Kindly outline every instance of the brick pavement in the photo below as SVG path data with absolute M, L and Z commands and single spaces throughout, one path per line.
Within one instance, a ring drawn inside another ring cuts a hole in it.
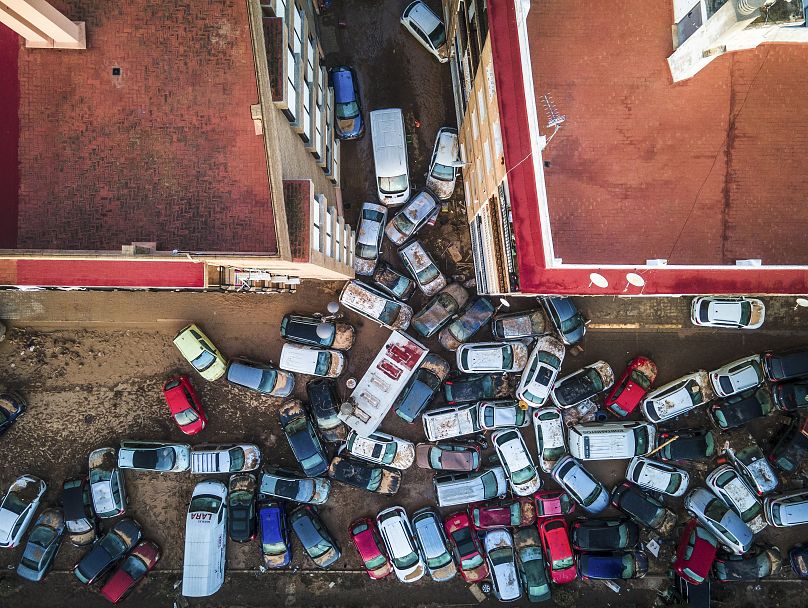
M 262 137 L 255 135 L 249 106 L 258 102 L 258 97 L 245 0 L 131 0 L 123 3 L 92 0 L 63 0 L 53 4 L 73 19 L 87 21 L 88 51 L 19 50 L 21 136 L 19 144 L 21 171 L 18 242 L 19 248 L 116 250 L 132 241 L 156 241 L 160 250 L 276 252 L 276 240 Z M 121 76 L 113 76 L 113 67 L 121 68 Z
M 528 19 L 536 95 L 551 93 L 560 111 L 569 118 L 543 155 L 551 165 L 545 171 L 556 255 L 569 263 L 642 263 L 649 258 L 666 258 L 672 263 L 733 264 L 736 259 L 761 258 L 765 264 L 808 264 L 808 242 L 803 237 L 808 227 L 808 206 L 803 204 L 808 183 L 804 160 L 808 146 L 808 100 L 804 90 L 808 77 L 808 45 L 763 45 L 756 50 L 722 56 L 691 80 L 673 85 L 665 59 L 671 52 L 671 0 L 649 0 L 640 4 L 629 0 L 617 0 L 605 6 L 582 0 L 549 0 L 533 4 Z

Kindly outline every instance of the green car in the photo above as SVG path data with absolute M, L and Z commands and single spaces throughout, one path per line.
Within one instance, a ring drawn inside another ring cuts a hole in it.
M 538 531 L 533 527 L 518 529 L 514 535 L 514 543 L 516 547 L 517 558 L 517 567 L 522 586 L 529 602 L 534 603 L 545 602 L 551 600 L 551 593 L 546 574 L 546 565 L 542 551 Z

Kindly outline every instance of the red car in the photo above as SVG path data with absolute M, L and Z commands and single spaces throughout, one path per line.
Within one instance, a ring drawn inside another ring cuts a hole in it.
M 484 556 L 484 551 L 467 513 L 463 512 L 458 512 L 448 516 L 444 522 L 444 527 L 453 550 L 455 561 L 459 566 L 461 575 L 466 582 L 473 583 L 483 580 L 489 576 L 489 569 Z
M 577 573 L 570 541 L 568 525 L 564 519 L 560 518 L 539 519 L 538 527 L 542 545 L 545 553 L 545 558 L 548 565 L 552 581 L 557 584 L 569 583 L 577 578 Z
M 359 554 L 365 568 L 371 579 L 383 579 L 392 573 L 393 569 L 384 551 L 382 541 L 378 533 L 375 522 L 372 518 L 364 517 L 353 521 L 349 527 L 350 536 Z
M 715 559 L 718 548 L 718 542 L 714 535 L 699 525 L 697 519 L 691 519 L 685 526 L 677 546 L 676 557 L 674 564 L 674 570 L 680 577 L 695 585 L 701 584 L 707 577 Z
M 536 517 L 539 518 L 568 515 L 575 510 L 575 503 L 566 492 L 557 490 L 542 490 L 535 493 L 533 497 L 535 504 Z
M 101 589 L 101 594 L 114 604 L 124 599 L 132 590 L 154 567 L 160 558 L 160 548 L 156 543 L 146 540 L 137 544 L 104 585 Z
M 506 499 L 470 505 L 468 511 L 473 526 L 476 530 L 508 527 L 525 527 L 533 524 L 536 519 L 535 507 L 530 497 L 519 497 L 512 499 Z
M 608 394 L 605 400 L 604 405 L 610 412 L 619 417 L 627 417 L 634 411 L 650 389 L 657 376 L 657 367 L 652 360 L 641 356 L 633 359 Z
M 187 375 L 183 375 L 171 379 L 166 382 L 163 388 L 164 395 L 172 416 L 182 432 L 188 435 L 194 435 L 205 428 L 207 419 L 199 399 Z

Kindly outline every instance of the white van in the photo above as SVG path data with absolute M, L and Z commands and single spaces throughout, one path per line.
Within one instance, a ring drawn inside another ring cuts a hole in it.
M 438 506 L 444 507 L 484 501 L 504 496 L 508 489 L 508 482 L 504 470 L 500 465 L 492 468 L 478 472 L 436 475 L 433 479 L 433 485 L 436 493 Z
M 204 481 L 195 486 L 187 516 L 183 569 L 182 595 L 189 597 L 207 597 L 218 591 L 224 582 L 227 533 L 227 488 L 223 483 L 214 481 Z
M 344 354 L 336 350 L 318 348 L 289 343 L 285 343 L 282 348 L 279 364 L 280 368 L 287 371 L 303 374 L 334 378 L 339 376 L 343 371 L 346 359 Z
M 656 430 L 653 425 L 645 422 L 631 421 L 620 421 L 618 422 L 589 423 L 570 426 L 568 432 L 568 442 L 570 454 L 580 460 L 596 460 L 627 459 L 646 454 L 655 448 Z
M 390 206 L 396 206 L 404 203 L 410 198 L 410 181 L 409 174 L 405 130 L 402 109 L 389 109 L 377 110 L 370 112 L 371 134 L 378 195 L 380 201 L 384 204 Z

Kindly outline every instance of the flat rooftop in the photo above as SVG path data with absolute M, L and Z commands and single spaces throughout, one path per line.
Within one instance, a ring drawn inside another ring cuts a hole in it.
M 18 125 L 10 117 L 0 118 L 0 133 L 17 133 L 19 172 L 14 186 L 14 165 L 8 150 L 0 149 L 0 189 L 17 189 L 17 198 L 5 196 L 0 201 L 0 224 L 7 227 L 15 216 L 17 229 L 0 231 L 0 248 L 63 250 L 117 250 L 134 241 L 156 241 L 158 250 L 278 253 L 263 138 L 256 135 L 249 108 L 259 100 L 245 0 L 129 0 L 125 2 L 97 2 L 89 0 L 55 0 L 51 3 L 70 18 L 87 24 L 88 49 L 84 51 L 27 50 L 21 38 L 0 24 L 0 74 L 15 68 L 18 105 Z
M 647 259 L 667 259 L 669 264 L 732 265 L 739 259 L 761 259 L 764 265 L 808 265 L 808 221 L 806 156 L 808 152 L 808 45 L 765 44 L 755 50 L 721 56 L 689 81 L 673 84 L 666 60 L 671 53 L 672 0 L 646 0 L 639 11 L 636 2 L 625 0 L 609 3 L 609 10 L 594 10 L 590 0 L 548 0 L 531 5 L 527 23 L 536 98 L 548 92 L 567 121 L 543 153 L 554 255 L 566 264 L 644 264 Z M 546 133 L 542 105 L 537 103 L 542 133 Z

